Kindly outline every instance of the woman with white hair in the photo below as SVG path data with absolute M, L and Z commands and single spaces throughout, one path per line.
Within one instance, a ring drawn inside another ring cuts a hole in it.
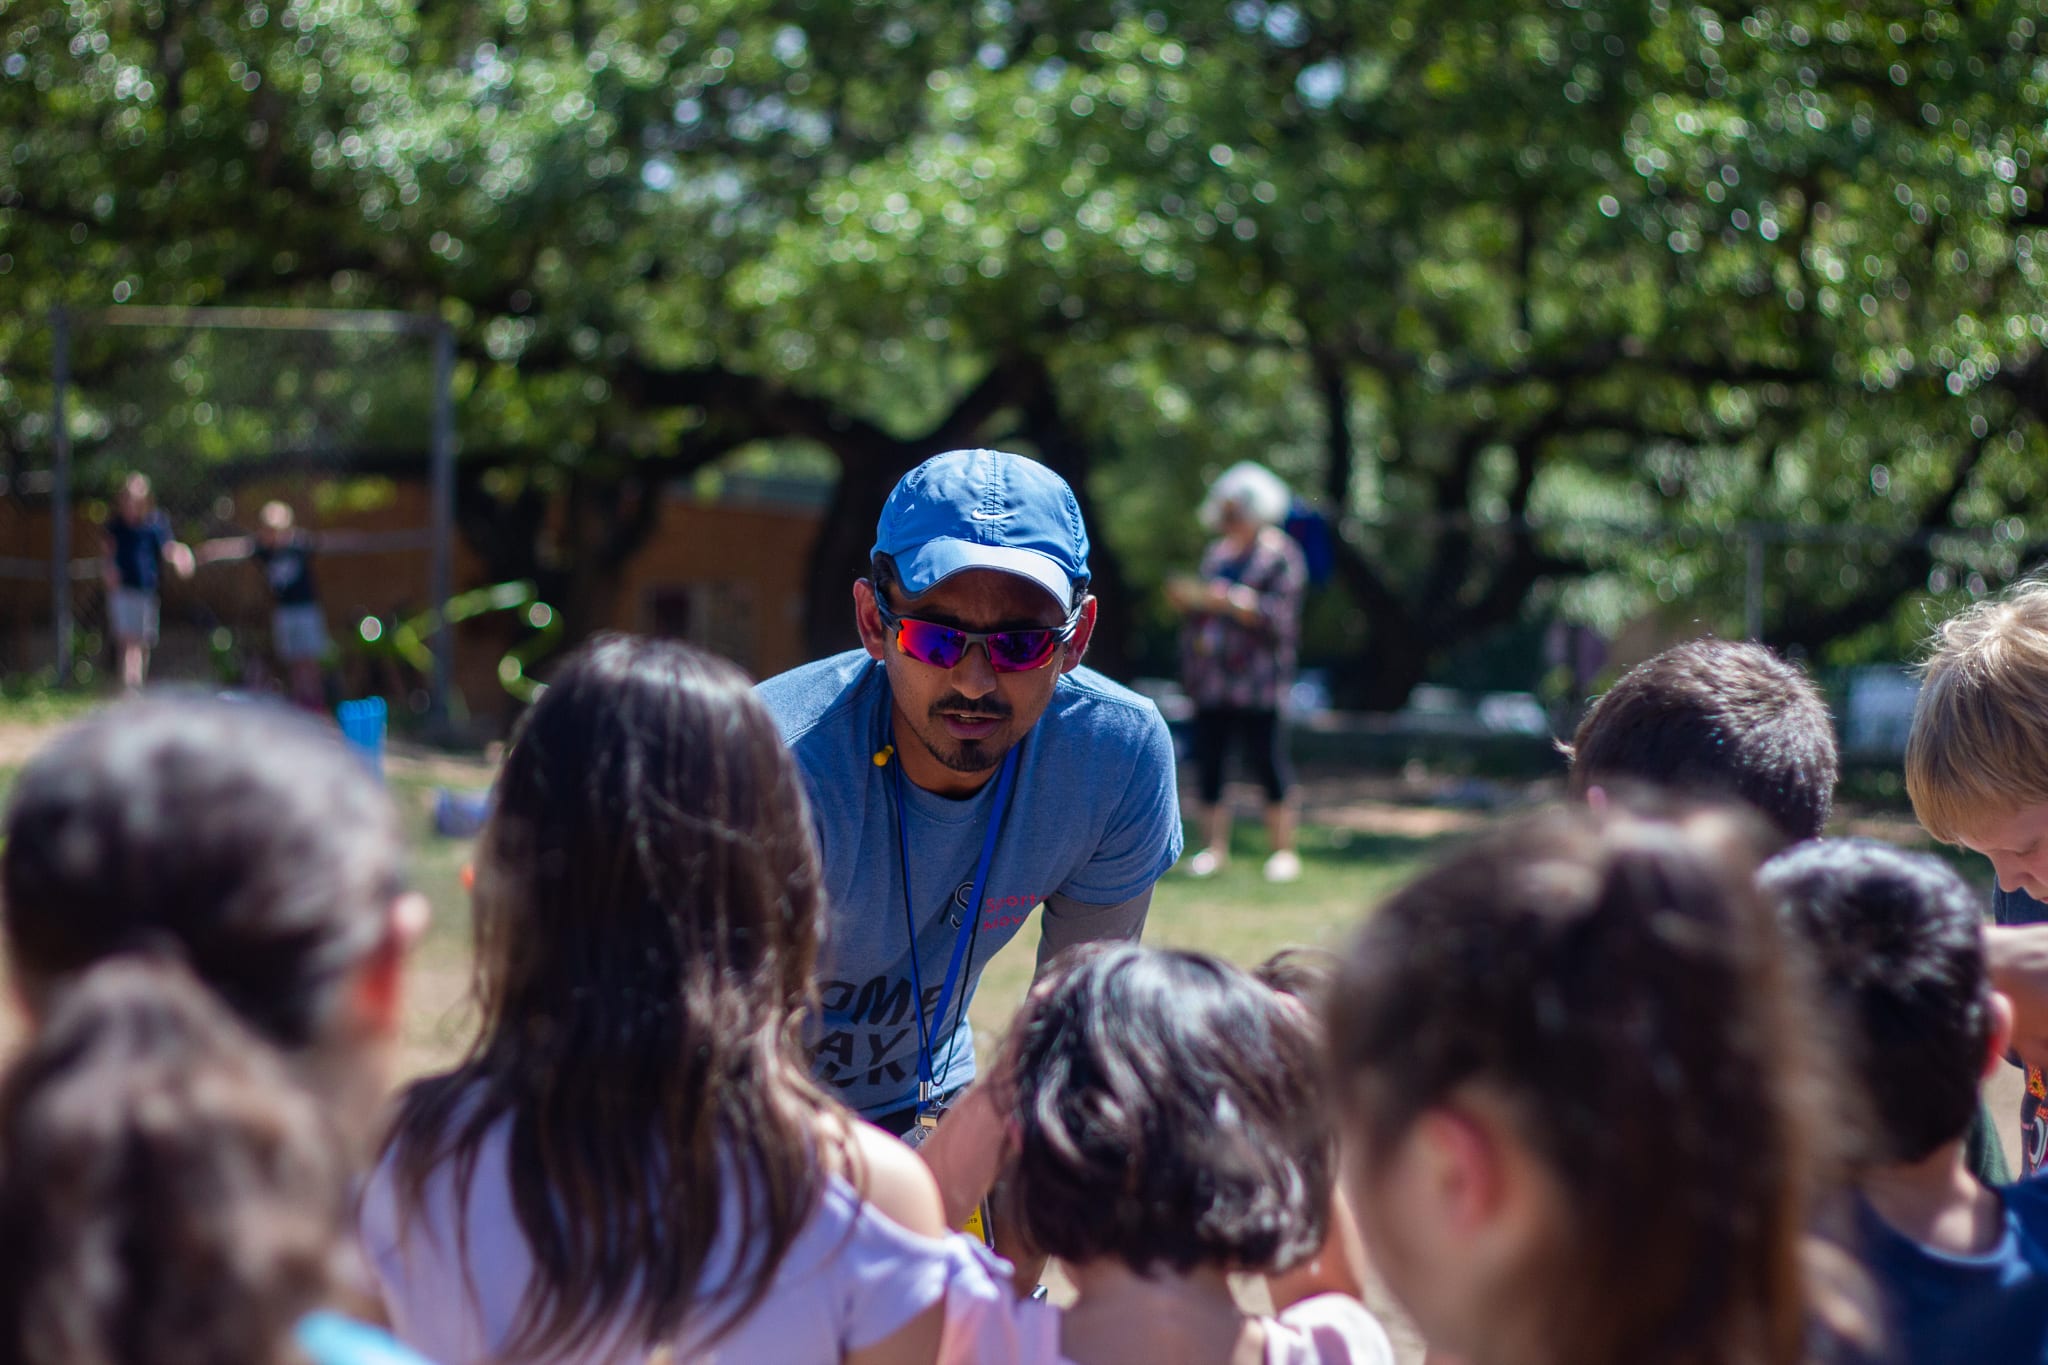
M 1203 525 L 1220 536 L 1204 552 L 1198 577 L 1178 576 L 1165 585 L 1169 602 L 1186 617 L 1182 632 L 1183 686 L 1195 704 L 1193 739 L 1198 775 L 1203 846 L 1189 863 L 1192 875 L 1211 876 L 1228 861 L 1232 816 L 1222 799 L 1224 761 L 1231 746 L 1240 745 L 1266 793 L 1265 820 L 1272 848 L 1263 870 L 1267 881 L 1286 882 L 1299 878 L 1301 865 L 1294 848 L 1295 822 L 1279 710 L 1294 673 L 1306 570 L 1301 550 L 1282 527 L 1293 500 L 1286 484 L 1263 465 L 1247 461 L 1234 465 L 1215 480 L 1197 514 Z

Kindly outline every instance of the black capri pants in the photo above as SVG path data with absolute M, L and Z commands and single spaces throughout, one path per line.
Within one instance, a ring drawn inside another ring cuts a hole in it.
M 1283 802 L 1292 786 L 1292 775 L 1286 757 L 1277 709 L 1227 706 L 1198 707 L 1192 721 L 1192 744 L 1197 770 L 1200 799 L 1211 806 L 1221 799 L 1226 756 L 1233 744 L 1240 746 L 1256 780 L 1262 784 L 1269 804 Z

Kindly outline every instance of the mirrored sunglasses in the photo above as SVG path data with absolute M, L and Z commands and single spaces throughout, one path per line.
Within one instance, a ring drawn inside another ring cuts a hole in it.
M 894 634 L 898 647 L 908 656 L 936 667 L 950 669 L 958 665 L 971 645 L 983 645 L 993 671 L 999 673 L 1031 671 L 1046 666 L 1061 645 L 1073 638 L 1079 623 L 1078 612 L 1061 626 L 989 632 L 970 632 L 919 619 L 897 615 L 882 605 L 878 595 L 875 604 L 886 629 Z

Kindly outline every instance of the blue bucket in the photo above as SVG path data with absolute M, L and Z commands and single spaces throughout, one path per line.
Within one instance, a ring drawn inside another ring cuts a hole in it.
M 383 776 L 385 743 L 388 717 L 388 703 L 380 696 L 341 702 L 337 709 L 337 717 L 344 739 L 357 750 L 370 770 L 379 777 Z
M 488 816 L 492 801 L 492 791 L 462 791 L 446 788 L 436 788 L 434 796 L 434 826 L 437 834 L 451 838 L 471 838 L 479 833 Z

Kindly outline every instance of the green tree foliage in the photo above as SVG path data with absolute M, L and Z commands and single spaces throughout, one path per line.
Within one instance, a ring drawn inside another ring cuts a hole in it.
M 574 619 L 645 539 L 660 486 L 742 449 L 822 449 L 841 474 L 812 572 L 812 643 L 843 642 L 845 592 L 888 484 L 924 454 L 977 441 L 1029 447 L 1083 487 L 1102 542 L 1111 663 L 1132 631 L 1164 633 L 1147 590 L 1196 549 L 1190 506 L 1206 476 L 1237 457 L 1263 457 L 1339 513 L 1348 693 L 1388 706 L 1459 645 L 1542 609 L 1611 623 L 1656 605 L 1739 628 L 1749 527 L 1764 526 L 1767 637 L 1840 655 L 1901 647 L 1925 593 L 1984 591 L 2028 562 L 2048 491 L 2040 236 L 2048 217 L 2039 0 L 1963 6 L 1814 0 L 1720 9 L 1643 0 L 1262 0 L 1182 5 L 1046 0 L 628 3 L 508 0 L 445 7 L 370 0 L 203 4 L 18 0 L 0 15 L 0 427 L 18 464 L 38 442 L 49 305 L 282 301 L 440 309 L 462 332 L 463 528 L 500 573 L 536 577 Z

